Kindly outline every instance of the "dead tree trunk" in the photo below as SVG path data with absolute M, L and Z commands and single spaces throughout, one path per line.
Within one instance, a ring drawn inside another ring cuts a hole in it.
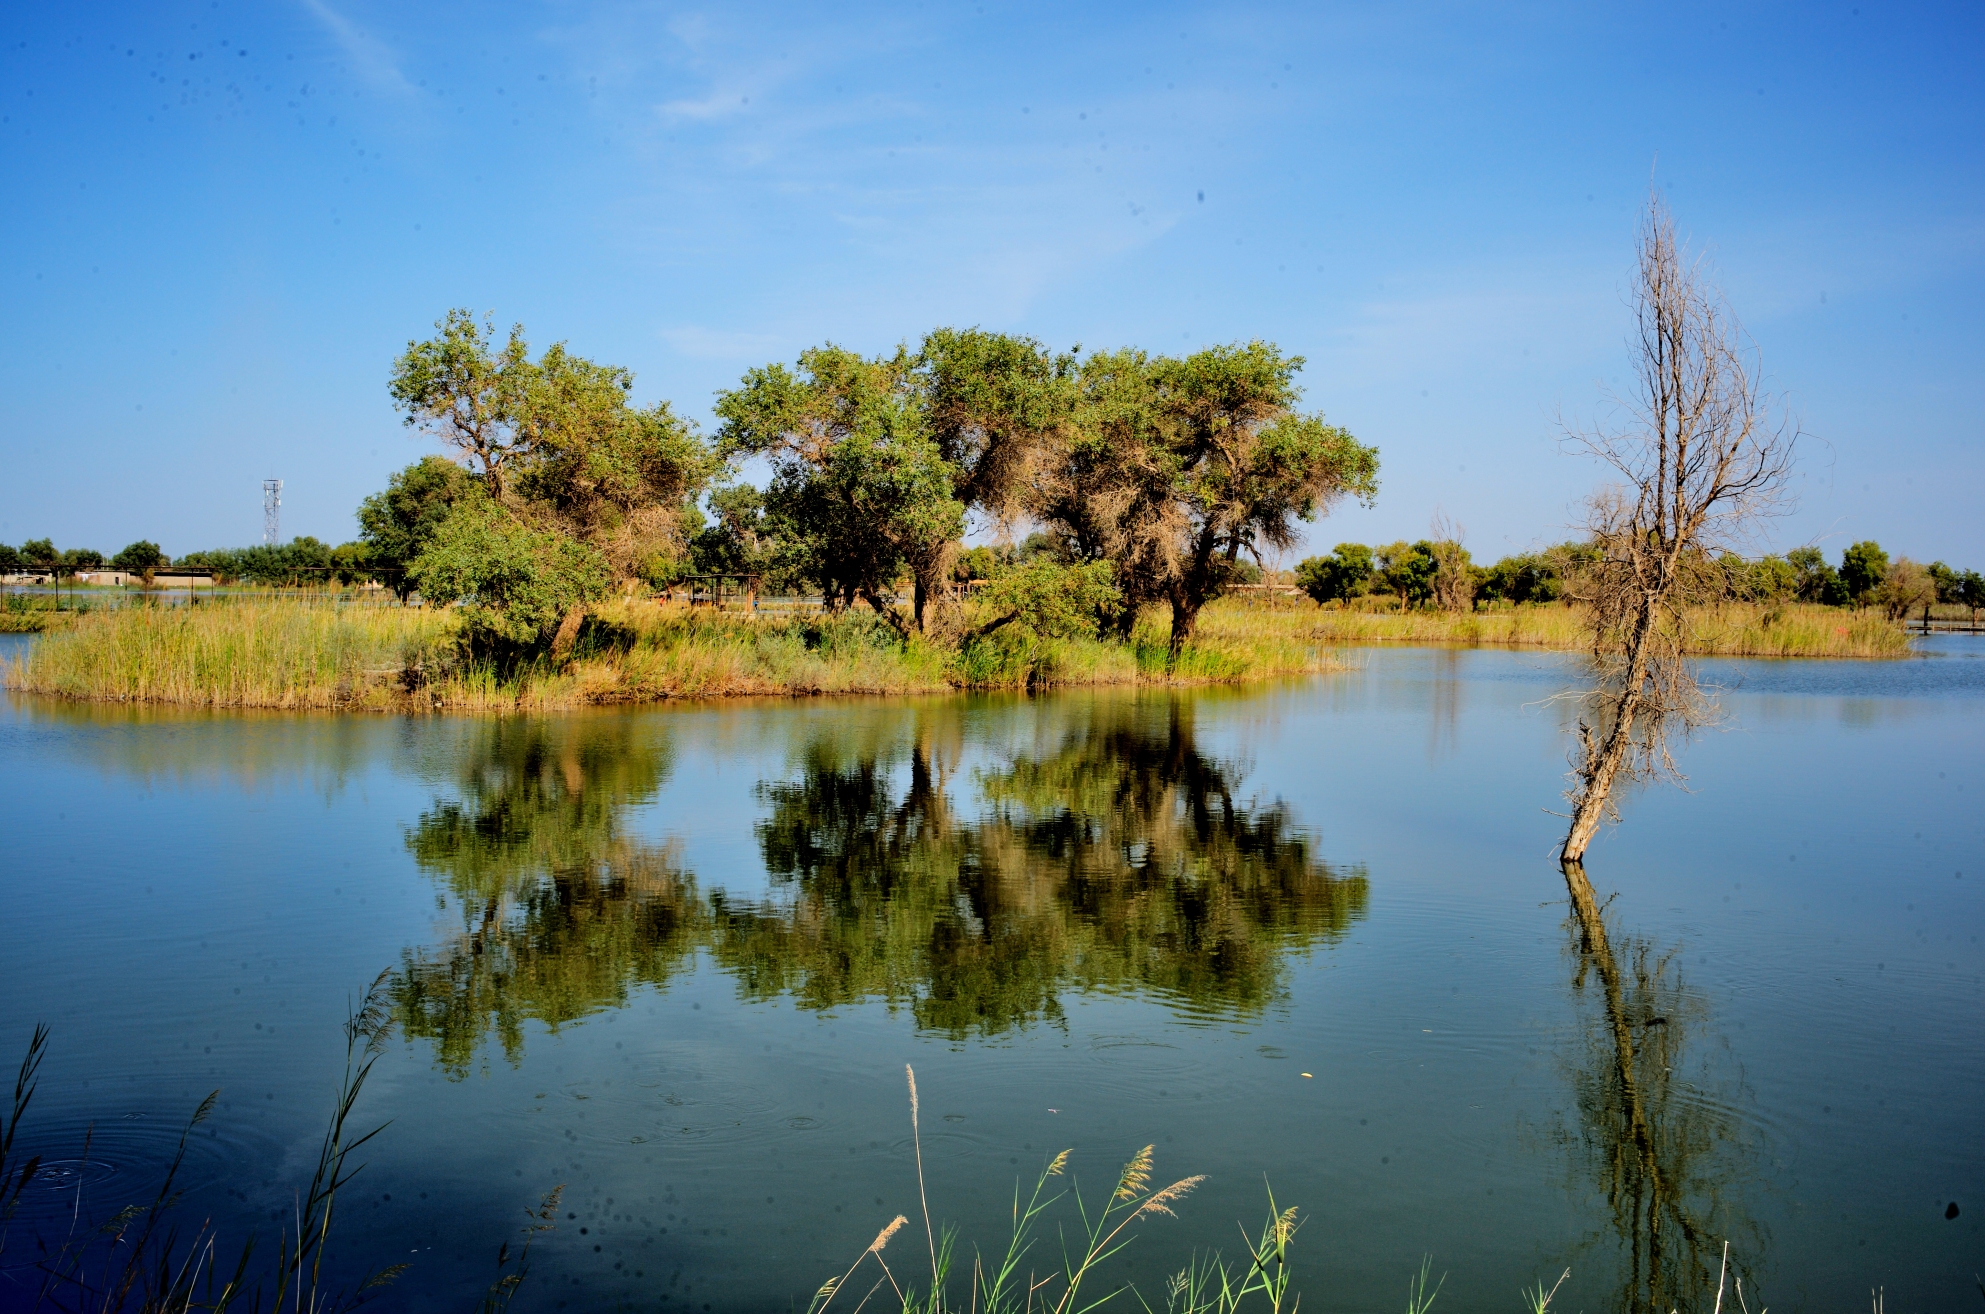
M 1592 497 L 1588 523 L 1597 556 L 1566 591 L 1587 607 L 1597 686 L 1585 696 L 1595 723 L 1580 717 L 1572 820 L 1560 855 L 1566 863 L 1580 860 L 1602 821 L 1617 813 L 1610 796 L 1620 781 L 1676 774 L 1666 739 L 1675 725 L 1685 734 L 1713 717 L 1714 704 L 1692 677 L 1688 608 L 1722 593 L 1713 564 L 1718 555 L 1748 545 L 1761 519 L 1783 507 L 1798 431 L 1760 388 L 1753 349 L 1697 261 L 1683 257 L 1671 218 L 1658 195 L 1650 199 L 1638 242 L 1632 350 L 1638 388 L 1619 404 L 1632 418 L 1626 427 L 1567 431 L 1569 440 L 1611 467 L 1618 480 Z

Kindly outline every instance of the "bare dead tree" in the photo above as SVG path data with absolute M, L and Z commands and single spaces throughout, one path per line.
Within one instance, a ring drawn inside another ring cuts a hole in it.
M 1714 556 L 1749 545 L 1762 519 L 1784 509 L 1799 432 L 1778 399 L 1763 391 L 1755 348 L 1713 284 L 1701 259 L 1679 248 L 1672 216 L 1658 194 L 1651 197 L 1639 233 L 1634 291 L 1635 332 L 1629 341 L 1636 379 L 1635 395 L 1620 402 L 1626 424 L 1566 430 L 1567 443 L 1600 459 L 1620 477 L 1589 500 L 1587 523 L 1596 557 L 1576 578 L 1575 589 L 1587 609 L 1595 685 L 1588 691 L 1574 758 L 1571 823 L 1560 857 L 1579 862 L 1602 821 L 1618 816 L 1611 795 L 1618 782 L 1679 775 L 1669 750 L 1671 739 L 1713 722 L 1717 705 L 1692 674 L 1690 607 L 1718 596 L 1725 586 Z

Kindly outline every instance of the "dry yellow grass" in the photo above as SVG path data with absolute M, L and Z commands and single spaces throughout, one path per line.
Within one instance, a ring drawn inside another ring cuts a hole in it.
M 1248 640 L 1278 635 L 1286 642 L 1344 645 L 1399 643 L 1519 647 L 1578 650 L 1588 642 L 1582 613 L 1574 607 L 1551 605 L 1460 613 L 1345 609 L 1318 606 L 1302 598 L 1277 597 L 1223 602 L 1209 608 L 1202 622 L 1202 637 L 1211 642 L 1225 636 Z M 1692 617 L 1700 654 L 1721 656 L 1889 658 L 1907 655 L 1910 641 L 1901 626 L 1873 610 L 1846 610 L 1815 605 L 1734 603 L 1698 611 Z

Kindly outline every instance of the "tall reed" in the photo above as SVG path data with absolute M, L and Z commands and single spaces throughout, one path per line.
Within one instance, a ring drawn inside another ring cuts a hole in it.
M 391 1021 L 386 990 L 391 971 L 381 972 L 345 1024 L 345 1065 L 308 1188 L 298 1196 L 291 1224 L 279 1230 L 273 1266 L 250 1282 L 256 1239 L 244 1240 L 231 1270 L 219 1263 L 220 1237 L 208 1219 L 181 1234 L 179 1179 L 191 1133 L 212 1114 L 220 1092 L 209 1093 L 189 1120 L 151 1200 L 122 1208 L 100 1224 L 85 1223 L 80 1191 L 66 1231 L 61 1237 L 36 1236 L 34 1308 L 114 1314 L 220 1314 L 241 1305 L 260 1314 L 337 1314 L 361 1304 L 408 1269 L 404 1262 L 367 1270 L 351 1285 L 341 1285 L 326 1268 L 339 1194 L 363 1168 L 351 1158 L 384 1128 L 355 1133 L 350 1123 L 362 1090 L 381 1053 Z M 0 1119 L 0 1257 L 5 1255 L 17 1205 L 41 1164 L 39 1156 L 24 1158 L 15 1148 L 17 1133 L 36 1090 L 39 1067 L 47 1051 L 48 1029 L 38 1025 L 17 1074 L 10 1115 Z M 501 1314 L 526 1276 L 533 1237 L 551 1228 L 562 1186 L 547 1195 L 532 1215 L 514 1269 L 507 1242 L 498 1253 L 499 1275 L 480 1302 L 484 1314 Z M 91 1155 L 87 1137 L 82 1157 Z
M 971 1272 L 964 1278 L 965 1302 L 959 1304 L 949 1289 L 957 1240 L 955 1228 L 933 1226 L 921 1155 L 920 1113 L 914 1070 L 906 1065 L 920 1207 L 922 1211 L 930 1276 L 927 1287 L 897 1276 L 883 1253 L 908 1220 L 900 1214 L 888 1222 L 845 1272 L 827 1279 L 813 1295 L 807 1314 L 826 1314 L 870 1259 L 881 1272 L 852 1308 L 859 1311 L 886 1283 L 904 1314 L 944 1314 L 967 1309 L 986 1314 L 1076 1314 L 1137 1292 L 1130 1283 L 1117 1286 L 1099 1296 L 1083 1296 L 1097 1278 L 1098 1269 L 1132 1243 L 1134 1223 L 1160 1215 L 1175 1216 L 1172 1209 L 1205 1179 L 1194 1175 L 1153 1189 L 1154 1146 L 1145 1146 L 1123 1165 L 1107 1195 L 1086 1201 L 1076 1186 L 1056 1191 L 1051 1182 L 1065 1175 L 1073 1150 L 1063 1149 L 1043 1168 L 1023 1205 L 1016 1186 L 1009 1239 L 996 1259 L 974 1250 Z M 1168 1310 L 1183 1314 L 1233 1314 L 1247 1297 L 1259 1295 L 1268 1311 L 1284 1310 L 1291 1278 L 1287 1252 L 1301 1221 L 1294 1206 L 1278 1212 L 1271 1193 L 1269 1219 L 1243 1266 L 1231 1266 L 1217 1254 L 1194 1257 L 1166 1283 Z M 1060 1254 L 1040 1269 L 1028 1263 L 1043 1215 L 1066 1197 L 1076 1212 L 1075 1244 L 1062 1229 Z

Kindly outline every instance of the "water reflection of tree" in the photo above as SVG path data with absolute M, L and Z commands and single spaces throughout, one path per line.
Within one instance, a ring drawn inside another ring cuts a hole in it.
M 1188 1010 L 1230 1014 L 1258 1010 L 1276 995 L 1286 954 L 1337 938 L 1365 906 L 1363 871 L 1338 875 L 1317 859 L 1282 807 L 1254 807 L 1236 797 L 1234 772 L 1195 749 L 1187 706 L 1099 701 L 1044 753 L 1018 754 L 975 779 L 986 810 L 969 820 L 957 817 L 929 724 L 920 726 L 895 773 L 872 757 L 840 758 L 823 742 L 806 755 L 798 779 L 763 787 L 772 811 L 758 833 L 780 897 L 753 908 L 722 908 L 719 953 L 754 993 L 785 991 L 816 1007 L 876 996 L 910 1006 L 920 1026 L 959 1037 L 1060 1017 L 1059 996 L 1068 989 L 1153 992 Z
M 1750 1285 L 1764 1234 L 1742 1211 L 1741 1194 L 1758 1150 L 1758 1135 L 1731 1103 L 1709 1090 L 1708 1063 L 1688 1050 L 1707 1021 L 1701 997 L 1688 988 L 1679 971 L 1678 951 L 1658 952 L 1646 941 L 1631 937 L 1615 942 L 1581 865 L 1565 864 L 1575 959 L 1574 993 L 1587 1007 L 1583 1054 L 1573 1063 L 1572 1086 L 1581 1125 L 1571 1147 L 1606 1200 L 1621 1259 L 1617 1310 L 1636 1311 L 1706 1308 L 1714 1301 L 1724 1241 L 1730 1241 L 1732 1268 Z
M 1281 806 L 1258 806 L 1238 795 L 1238 774 L 1194 747 L 1189 704 L 1101 699 L 1075 714 L 1041 750 L 1014 751 L 970 779 L 982 805 L 961 816 L 952 784 L 964 735 L 960 709 L 928 708 L 898 733 L 864 740 L 823 733 L 804 745 L 788 778 L 759 786 L 768 810 L 756 833 L 774 889 L 764 900 L 700 895 L 669 849 L 625 834 L 626 806 L 652 796 L 669 769 L 665 746 L 636 734 L 637 720 L 495 723 L 455 754 L 453 799 L 436 804 L 407 835 L 420 866 L 445 881 L 462 905 L 461 929 L 439 946 L 407 955 L 399 981 L 408 1033 L 436 1038 L 444 1063 L 460 1071 L 492 1030 L 515 1057 L 526 1018 L 554 1025 L 621 1002 L 635 985 L 665 983 L 697 949 L 706 949 L 752 999 L 784 994 L 820 1010 L 875 998 L 909 1008 L 919 1027 L 960 1038 L 1058 1018 L 1067 990 L 1134 991 L 1162 996 L 1183 1010 L 1228 1016 L 1261 1010 L 1280 993 L 1288 955 L 1337 939 L 1366 906 L 1365 875 L 1327 868 Z
M 654 795 L 671 767 L 666 739 L 640 733 L 637 722 L 618 717 L 563 720 L 509 719 L 476 724 L 450 754 L 457 797 L 439 801 L 408 831 L 407 844 L 420 868 L 444 881 L 460 903 L 460 928 L 441 944 L 405 954 L 395 989 L 400 1017 L 408 1035 L 433 1038 L 444 1066 L 460 1071 L 469 1064 L 483 1035 L 494 1032 L 513 1061 L 521 1054 L 523 1021 L 530 1018 L 553 1026 L 623 1002 L 635 985 L 665 983 L 706 935 L 707 913 L 671 846 L 648 844 L 623 833 L 625 809 Z

